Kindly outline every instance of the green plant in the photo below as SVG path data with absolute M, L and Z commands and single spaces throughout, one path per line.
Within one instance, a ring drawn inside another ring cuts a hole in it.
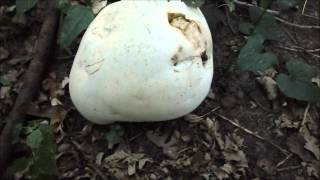
M 271 52 L 266 52 L 264 48 L 264 43 L 267 41 L 277 41 L 279 36 L 279 30 L 274 16 L 265 10 L 274 2 L 270 0 L 261 0 L 260 5 L 264 8 L 258 7 L 249 7 L 249 13 L 251 22 L 244 22 L 239 25 L 239 30 L 244 34 L 249 36 L 244 47 L 240 51 L 238 63 L 240 69 L 251 71 L 263 71 L 276 66 L 281 69 L 280 65 L 278 63 L 277 55 Z M 316 76 L 315 68 L 307 64 L 301 59 L 291 59 L 286 63 L 285 68 L 288 73 L 280 73 L 276 75 L 275 79 L 281 92 L 288 97 L 304 101 L 320 101 L 320 88 L 311 82 L 311 79 Z M 290 7 L 294 6 L 295 2 L 294 0 L 279 0 L 276 2 L 283 6 Z
M 56 145 L 54 141 L 54 137 L 53 132 L 50 126 L 47 121 L 32 121 L 26 126 L 22 128 L 21 124 L 16 127 L 15 132 L 15 138 L 14 143 L 15 143 L 21 146 L 25 146 L 31 153 L 25 156 L 19 158 L 14 161 L 11 165 L 8 170 L 9 174 L 17 174 L 15 173 L 23 174 L 26 179 L 38 180 L 47 179 L 55 179 L 55 177 L 58 173 L 56 165 L 55 157 L 56 153 Z M 25 135 L 26 137 L 23 142 L 19 135 Z M 20 142 L 20 144 L 17 143 Z
M 55 5 L 66 15 L 62 25 L 62 29 L 60 33 L 58 42 L 61 47 L 63 48 L 67 48 L 77 36 L 85 30 L 94 18 L 94 15 L 92 11 L 89 7 L 82 5 L 76 4 L 78 5 L 72 5 L 66 0 L 55 0 Z M 16 14 L 19 22 L 24 22 L 24 14 L 33 8 L 37 4 L 38 0 L 16 0 Z M 87 1 L 89 5 L 91 1 Z

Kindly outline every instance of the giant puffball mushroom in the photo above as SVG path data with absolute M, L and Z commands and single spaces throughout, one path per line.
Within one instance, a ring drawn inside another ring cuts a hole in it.
M 69 87 L 71 98 L 75 106 L 82 115 L 90 121 L 99 124 L 106 124 L 118 121 L 140 122 L 145 121 L 160 121 L 174 119 L 190 113 L 204 100 L 210 88 L 213 75 L 213 63 L 211 34 L 207 23 L 200 9 L 191 7 L 180 1 L 155 0 L 151 1 L 141 1 L 123 0 L 109 5 L 100 12 L 87 29 L 81 41 L 71 70 Z

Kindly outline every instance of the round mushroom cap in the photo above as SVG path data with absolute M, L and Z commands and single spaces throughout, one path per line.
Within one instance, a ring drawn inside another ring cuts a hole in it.
M 186 115 L 195 109 L 205 98 L 211 86 L 213 71 L 212 38 L 207 22 L 199 9 L 188 7 L 181 1 L 120 1 L 109 5 L 100 12 L 87 29 L 80 43 L 70 74 L 69 88 L 72 101 L 79 112 L 90 121 L 99 124 L 106 124 L 118 121 L 129 121 L 134 122 L 171 120 Z

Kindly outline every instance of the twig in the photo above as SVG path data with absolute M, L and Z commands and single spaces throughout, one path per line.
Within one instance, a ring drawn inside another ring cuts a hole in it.
M 249 7 L 258 7 L 254 5 L 249 3 L 236 0 L 233 1 L 233 2 L 239 5 L 241 5 Z M 278 11 L 267 9 L 266 12 L 277 15 L 280 15 L 280 12 Z M 260 7 L 259 7 L 257 8 L 264 9 Z
M 300 124 L 299 132 L 301 132 L 303 127 L 304 127 L 305 124 L 307 119 L 307 115 L 310 107 L 310 103 L 309 102 L 304 112 L 303 119 L 301 123 Z
M 309 0 L 305 0 L 302 10 L 302 13 L 300 14 L 304 14 L 305 8 L 308 1 Z
M 277 164 L 276 166 L 277 168 L 281 166 L 290 159 L 293 155 L 291 152 L 288 156 L 285 156 L 287 157 L 278 163 Z
M 66 55 L 68 56 L 64 56 L 56 57 L 57 60 L 66 60 L 71 59 L 75 57 L 75 55 Z
M 217 113 L 213 112 L 216 116 L 221 117 L 219 118 L 228 122 L 232 125 L 251 135 L 262 141 L 266 142 L 271 145 L 278 149 L 281 152 L 285 155 L 289 155 L 289 152 L 276 144 L 270 141 L 255 133 L 248 129 L 243 127 L 237 123 L 230 119 L 224 116 Z
M 304 29 L 320 29 L 320 26 L 305 25 L 301 25 L 293 23 L 279 17 L 275 17 L 276 21 L 277 19 L 278 21 L 290 26 L 291 26 Z
M 219 108 L 220 110 L 220 106 L 216 107 L 208 112 L 200 116 L 198 116 L 194 118 L 189 119 L 189 120 L 194 122 L 195 121 L 199 120 L 199 121 L 203 119 L 203 118 L 211 113 L 212 113 L 218 110 Z
M 298 169 L 302 167 L 301 165 L 296 165 L 298 166 L 291 166 L 283 168 L 277 169 L 277 172 L 289 171 Z
M 202 118 L 210 114 L 211 113 L 212 113 L 218 110 L 219 108 L 220 110 L 220 106 L 216 107 L 208 112 L 198 117 Z
M 45 72 L 45 68 L 51 53 L 54 46 L 56 37 L 58 22 L 59 12 L 53 5 L 48 7 L 48 13 L 47 17 L 42 26 L 36 46 L 34 54 L 34 59 L 30 63 L 28 70 L 24 77 L 24 81 L 23 86 L 16 99 L 15 104 L 13 108 L 9 114 L 6 120 L 7 123 L 3 129 L 1 133 L 0 140 L 0 179 L 4 174 L 11 158 L 13 150 L 13 133 L 17 124 L 22 123 L 25 119 L 25 114 L 22 114 L 19 110 L 20 106 L 25 103 L 31 102 L 35 98 L 37 94 L 37 89 L 39 89 L 43 75 Z
M 104 173 L 99 169 L 101 168 L 99 168 L 94 164 L 91 163 L 87 165 L 89 166 L 93 169 L 94 169 L 95 172 L 100 176 L 102 180 L 108 180 L 109 178 L 104 175 Z
M 300 52 L 304 52 L 313 53 L 320 52 L 320 48 L 318 49 L 311 49 L 309 50 L 301 48 L 293 48 L 282 46 L 276 46 L 282 49 L 289 50 L 287 51 Z
M 296 24 L 288 21 L 284 19 L 279 17 L 275 17 L 275 19 L 287 25 L 292 26 L 299 28 L 308 29 L 320 29 L 320 26 L 316 26 L 302 25 Z M 249 7 L 258 7 L 256 6 L 255 5 L 240 1 L 236 0 L 233 1 L 233 2 L 239 5 L 241 5 Z M 266 12 L 276 15 L 280 15 L 280 12 L 278 11 L 276 11 L 268 9 L 267 8 Z M 260 8 L 259 6 L 258 8 Z M 263 9 L 262 7 L 261 9 Z

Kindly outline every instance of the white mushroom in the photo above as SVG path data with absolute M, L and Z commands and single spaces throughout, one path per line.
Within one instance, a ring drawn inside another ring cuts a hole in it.
M 134 122 L 149 121 L 160 121 L 174 119 L 190 113 L 204 100 L 210 88 L 213 74 L 212 43 L 210 31 L 204 16 L 199 9 L 188 7 L 181 1 L 146 1 L 120 1 L 109 5 L 102 10 L 90 25 L 82 38 L 70 75 L 70 93 L 73 103 L 82 115 L 92 122 L 100 124 L 107 124 L 116 121 L 130 121 Z

